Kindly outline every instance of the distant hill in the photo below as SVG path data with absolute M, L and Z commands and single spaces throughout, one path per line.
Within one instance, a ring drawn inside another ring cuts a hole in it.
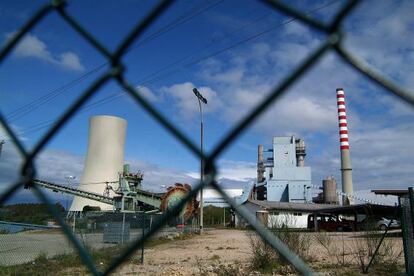
M 19 204 L 7 205 L 0 208 L 0 220 L 4 221 L 23 222 L 21 223 L 45 224 L 49 220 L 54 220 L 53 216 L 48 212 L 45 204 L 35 203 L 21 203 Z M 58 211 L 58 212 L 63 214 L 64 210 L 63 206 L 59 203 L 55 203 L 54 206 Z

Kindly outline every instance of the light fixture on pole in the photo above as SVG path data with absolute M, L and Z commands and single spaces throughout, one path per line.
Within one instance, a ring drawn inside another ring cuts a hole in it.
M 193 92 L 197 98 L 198 99 L 200 115 L 200 150 L 201 154 L 200 163 L 200 178 L 201 184 L 203 181 L 204 162 L 203 143 L 203 114 L 202 103 L 207 105 L 207 101 L 197 89 L 198 88 L 193 88 Z M 200 213 L 199 220 L 200 234 L 202 234 L 203 230 L 203 190 L 201 187 L 200 192 Z

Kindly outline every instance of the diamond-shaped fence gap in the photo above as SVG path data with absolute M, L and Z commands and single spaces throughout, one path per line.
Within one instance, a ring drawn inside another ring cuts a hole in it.
M 132 29 L 136 23 L 143 19 L 151 10 L 151 9 L 157 5 L 155 1 L 152 6 L 141 3 L 129 3 L 125 2 L 121 3 L 110 3 L 111 8 L 107 9 L 102 6 L 96 5 L 92 3 L 85 3 L 85 5 L 77 2 L 71 2 L 64 10 L 84 28 L 92 33 L 94 37 L 104 45 L 111 51 L 114 51 L 121 42 L 128 34 Z M 90 14 L 94 14 L 95 19 L 91 21 Z M 119 11 L 127 11 L 128 15 Z M 106 35 L 111 32 L 111 36 Z M 117 24 L 113 24 L 113 22 L 117 22 Z
M 389 11 L 384 17 L 374 13 L 369 13 L 368 15 L 362 16 L 367 7 L 367 3 L 362 3 L 344 21 L 343 28 L 347 35 L 343 42 L 342 47 L 348 51 L 353 53 L 353 57 L 363 64 L 370 67 L 372 70 L 381 74 L 396 85 L 406 89 L 411 89 L 410 74 L 411 68 L 408 61 L 413 59 L 408 53 L 404 54 L 409 47 L 411 38 L 414 34 L 411 27 L 414 22 L 408 16 L 399 22 L 399 27 L 392 31 L 393 25 L 392 23 L 398 11 L 402 9 L 407 9 L 407 16 L 409 11 L 409 5 L 405 6 L 393 5 L 390 2 L 388 6 Z M 376 22 L 377 26 L 374 30 L 366 26 L 372 22 Z
M 5 91 L 13 91 L 14 96 L 2 99 L 0 105 L 8 122 L 17 129 L 18 133 L 24 138 L 23 143 L 30 147 L 52 126 L 64 109 L 87 89 L 95 79 L 99 77 L 98 73 L 104 73 L 103 58 L 97 53 L 89 56 L 94 64 L 86 64 L 83 53 L 91 46 L 83 40 L 79 38 L 75 32 L 67 31 L 71 29 L 60 19 L 53 15 L 46 18 L 22 38 L 0 68 L 8 76 L 8 82 L 1 82 L 1 89 Z M 45 46 L 31 53 L 30 48 L 32 44 Z M 79 43 L 75 44 L 65 43 L 68 37 Z M 91 65 L 102 63 L 101 65 L 90 70 Z M 61 33 L 68 33 L 65 37 L 58 36 Z M 28 72 L 17 77 L 18 72 Z M 51 79 L 49 74 L 53 73 L 56 77 Z M 23 61 L 29 62 L 23 65 Z
M 74 258 L 81 261 L 87 268 L 90 272 L 94 274 L 98 274 L 98 271 L 91 255 L 92 251 L 84 241 L 77 236 L 76 230 L 76 226 L 75 221 L 72 228 L 69 227 L 68 222 L 61 215 L 59 208 L 52 203 L 39 184 L 39 181 L 34 180 L 31 184 L 33 190 L 38 198 L 44 203 L 49 213 L 52 215 L 58 226 L 60 226 L 63 232 L 69 243 L 73 246 L 75 254 L 70 256 L 69 257 L 72 262 Z M 60 257 L 58 254 L 58 259 Z
M 65 147 L 74 148 L 78 153 L 83 150 L 86 156 L 86 143 L 88 135 L 88 122 L 91 116 L 100 115 L 108 115 L 121 117 L 127 121 L 125 152 L 125 163 L 130 164 L 130 170 L 133 174 L 139 171 L 143 173 L 142 189 L 155 196 L 153 200 L 148 194 L 144 201 L 142 208 L 152 206 L 147 204 L 159 204 L 163 193 L 170 187 L 175 189 L 171 196 L 173 200 L 172 205 L 190 188 L 184 184 L 194 184 L 199 174 L 200 160 L 192 154 L 159 125 L 125 93 L 120 98 L 79 113 L 60 131 L 49 145 L 51 147 L 55 145 L 62 144 L 70 137 L 71 143 Z M 105 258 L 114 258 L 131 242 L 141 236 L 141 231 L 138 213 L 138 218 L 133 218 L 130 214 L 125 217 L 130 226 L 129 231 L 125 236 L 121 247 L 118 240 L 110 241 L 106 231 L 116 231 L 111 228 L 122 222 L 122 214 L 104 215 L 97 216 L 88 215 L 78 220 L 79 230 L 84 235 L 79 238 L 92 246 L 92 255 L 97 264 L 103 263 L 104 268 L 110 260 L 101 261 Z M 62 162 L 54 162 L 58 168 L 60 163 L 63 167 L 57 170 L 59 174 L 63 170 L 70 174 L 79 166 L 79 157 L 63 152 L 55 152 L 53 158 L 61 154 Z M 167 229 L 159 233 L 160 237 L 175 235 L 177 223 L 181 224 L 181 219 L 169 219 L 172 230 Z M 102 96 L 104 100 L 113 91 L 119 90 L 118 86 L 110 82 L 106 87 L 102 89 L 97 97 Z M 171 151 L 171 158 L 160 161 L 157 153 Z M 114 129 L 109 129 L 101 135 L 109 137 L 114 134 Z M 111 248 L 99 250 L 103 255 L 95 254 L 95 250 L 101 246 Z M 159 215 L 153 214 L 154 218 L 150 217 L 151 225 L 158 219 Z M 187 163 L 195 164 L 190 168 L 176 166 Z M 76 182 L 82 184 L 81 172 L 78 172 Z M 188 207 L 191 213 L 197 208 L 193 205 Z M 188 228 L 194 227 L 195 223 L 191 219 Z M 39 155 L 39 160 L 42 160 L 43 151 Z M 102 183 L 108 181 L 114 179 L 103 179 Z M 111 183 L 112 188 L 116 189 L 115 184 Z M 101 159 L 99 163 L 108 161 Z M 104 190 L 96 192 L 103 194 Z M 62 178 L 60 183 L 67 180 Z M 104 252 L 110 253 L 108 257 Z M 174 185 L 178 182 L 182 185 Z M 47 154 L 47 149 L 43 152 Z M 68 222 L 73 223 L 73 219 Z M 42 166 L 38 165 L 39 170 Z M 69 160 L 65 161 L 67 156 Z
M 410 157 L 412 152 L 409 147 L 409 140 L 414 130 L 411 123 L 414 114 L 411 106 L 394 97 L 384 89 L 363 76 L 356 74 L 350 67 L 334 62 L 337 66 L 337 70 L 331 74 L 331 81 L 338 81 L 342 79 L 344 83 L 347 119 L 352 158 L 354 185 L 354 190 L 370 190 L 374 184 L 379 188 L 381 183 L 396 186 L 409 181 L 411 173 L 409 167 L 414 165 Z M 330 136 L 323 145 L 323 152 L 315 145 L 323 158 L 317 157 L 316 153 L 310 152 L 309 157 L 316 156 L 311 162 L 317 167 L 322 166 L 336 171 L 339 165 L 329 164 L 338 146 L 338 135 L 335 120 L 328 123 L 334 127 L 327 127 L 323 133 Z M 326 95 L 326 102 L 330 102 L 330 109 L 335 109 L 336 101 L 335 92 L 331 89 L 331 94 L 320 92 L 321 96 Z M 395 168 L 393 164 L 399 160 L 406 160 L 398 170 L 398 178 L 393 177 Z M 335 117 L 335 111 L 329 110 L 325 106 L 327 111 Z M 311 145 L 307 143 L 309 151 Z
M 166 225 L 170 222 L 172 218 L 182 215 L 182 211 L 186 206 L 190 202 L 195 199 L 200 190 L 202 186 L 212 185 L 214 181 L 215 177 L 215 172 L 214 168 L 211 168 L 211 172 L 204 175 L 204 180 L 201 184 L 194 187 L 179 200 L 175 200 L 171 208 L 161 214 L 159 218 L 147 232 L 144 231 L 143 235 L 136 240 L 132 242 L 122 254 L 114 260 L 104 273 L 106 275 L 113 272 L 116 269 L 123 263 L 125 263 L 139 248 L 159 231 L 162 227 Z
M 259 133 L 274 133 L 284 129 L 273 122 L 276 116 L 269 120 L 266 129 L 261 124 L 259 128 L 253 127 L 242 134 L 245 142 L 248 138 L 249 144 L 239 142 L 235 141 L 218 160 L 217 171 L 216 185 L 207 187 L 204 191 L 205 199 L 205 207 L 212 204 L 222 206 L 219 204 L 230 206 L 228 200 L 232 202 L 235 206 L 239 206 L 245 213 L 237 212 L 232 221 L 227 221 L 227 225 L 249 226 L 265 228 L 269 231 L 267 235 L 274 236 L 286 243 L 291 250 L 302 257 L 308 257 L 308 251 L 304 250 L 306 237 L 303 235 L 292 233 L 292 227 L 307 227 L 303 220 L 298 221 L 297 216 L 281 214 L 276 214 L 271 211 L 270 205 L 276 202 L 270 202 L 274 196 L 269 194 L 269 206 L 263 207 L 268 201 L 257 201 L 264 199 L 254 197 L 255 182 L 258 176 L 258 144 L 263 145 L 264 149 L 262 155 L 264 164 L 271 164 L 270 157 L 273 161 L 273 154 L 268 150 L 272 148 L 273 143 L 272 139 L 266 140 L 259 139 Z M 266 254 L 272 255 L 272 260 L 280 259 L 284 259 L 283 254 L 277 253 L 280 248 L 274 250 L 268 241 L 260 242 L 263 239 L 253 233 L 248 233 L 246 238 L 251 244 L 252 248 L 248 250 L 260 250 L 266 248 Z M 217 215 L 213 216 L 206 211 L 205 220 L 206 225 L 217 224 Z M 295 247 L 295 243 L 299 238 L 301 242 L 302 247 Z M 243 152 L 248 158 L 241 160 L 240 152 Z M 270 178 L 269 172 L 263 172 L 263 177 Z M 218 222 L 218 224 L 223 224 L 223 212 Z M 215 190 L 218 186 L 224 194 L 221 194 Z M 214 207 L 210 206 L 210 212 L 217 212 Z M 285 133 L 282 134 L 288 136 L 297 134 L 295 133 Z M 251 214 L 249 217 L 242 217 L 246 212 Z M 295 136 L 296 139 L 305 137 Z M 309 193 L 308 199 L 312 197 Z
M 247 207 L 242 205 L 238 205 L 235 199 L 228 196 L 218 184 L 217 182 L 211 180 L 210 185 L 214 187 L 231 206 L 240 217 L 244 221 L 253 228 L 261 239 L 275 250 L 283 258 L 289 263 L 298 271 L 305 275 L 309 275 L 313 274 L 312 269 L 293 251 L 289 247 L 289 246 L 270 230 L 266 224 L 266 222 L 261 219 L 261 216 L 257 216 L 250 211 Z
M 197 87 L 197 83 L 188 81 L 194 77 L 188 72 L 181 73 L 183 81 L 160 87 L 155 84 L 146 85 L 146 81 L 137 83 L 138 90 L 142 90 L 143 94 L 154 103 L 167 101 L 172 103 L 160 112 L 178 114 L 170 118 L 179 125 L 183 120 L 192 121 L 188 128 L 193 133 L 199 119 L 199 109 L 196 98 L 192 91 L 195 87 L 207 100 L 207 104 L 202 105 L 207 137 L 220 137 L 225 129 L 230 127 L 232 123 L 238 120 L 244 115 L 269 92 L 272 86 L 276 84 L 304 58 L 316 45 L 303 46 L 303 44 L 275 43 L 276 47 L 258 42 L 226 54 L 231 62 L 222 69 L 214 69 L 208 67 L 209 59 L 198 66 L 213 80 L 217 83 L 219 88 L 213 89 L 208 86 Z M 254 69 L 243 74 L 239 78 L 227 80 L 223 76 L 231 76 L 240 71 L 238 63 L 242 60 L 249 64 L 255 64 Z M 209 132 L 215 127 L 209 123 L 209 115 L 216 112 L 223 113 L 220 131 L 215 133 Z M 243 84 L 244 89 L 232 89 L 235 83 L 239 84 Z M 207 149 L 211 148 L 211 144 L 215 142 L 206 137 Z M 128 70 L 127 75 L 134 81 L 134 71 Z M 251 52 L 261 52 L 260 56 L 256 58 L 252 57 Z M 286 55 L 283 51 L 290 49 L 291 55 Z M 148 68 L 143 68 L 136 74 L 140 74 Z M 127 62 L 132 64 L 128 68 L 133 67 L 133 61 Z M 201 82 L 206 79 L 201 78 Z
M 22 34 L 13 29 L 9 30 L 2 51 L 6 51 L 10 42 L 14 41 L 18 35 L 19 39 L 11 50 L 7 51 L 8 56 L 4 60 L 12 58 L 17 59 L 32 58 L 34 62 L 37 61 L 37 66 L 47 67 L 57 69 L 63 72 L 72 72 L 72 77 L 77 73 L 83 73 L 93 66 L 89 64 L 84 64 L 85 57 L 84 53 L 88 51 L 88 57 L 97 62 L 94 65 L 102 63 L 102 59 L 98 59 L 94 60 L 90 50 L 91 46 L 96 49 L 95 52 L 99 52 L 94 45 L 87 41 L 71 26 L 67 23 L 57 11 L 53 9 L 48 15 L 43 17 L 42 20 Z M 64 79 L 59 79 L 61 85 Z M 33 50 L 29 47 L 38 47 Z
M 26 150 L 23 145 L 21 141 L 24 138 L 17 134 L 15 129 L 12 126 L 8 125 L 4 122 L 4 118 L 2 118 L 5 125 L 0 125 L 0 164 L 2 175 L 0 180 L 1 184 L 0 193 L 0 205 L 4 204 L 10 196 L 16 192 L 21 190 L 25 183 L 21 182 L 28 180 L 21 177 L 21 169 L 23 166 L 26 155 Z
M 200 156 L 200 148 L 195 145 L 184 132 L 183 132 L 167 117 L 166 117 L 150 103 L 148 97 L 145 97 L 145 92 L 139 92 L 139 87 L 135 87 L 131 85 L 128 81 L 121 77 L 117 79 L 119 83 L 124 89 L 124 91 L 128 93 L 134 100 L 137 103 L 157 122 L 173 136 L 180 142 L 196 155 Z
M 177 71 L 195 53 L 201 54 L 201 50 L 207 48 L 206 43 L 211 47 L 222 41 L 213 41 L 212 35 L 202 36 L 198 28 L 191 28 L 195 25 L 200 25 L 205 21 L 210 19 L 208 16 L 218 9 L 222 7 L 223 1 L 216 1 L 209 3 L 186 3 L 178 2 L 173 5 L 148 28 L 140 38 L 133 42 L 124 56 L 123 59 L 129 70 L 125 76 L 134 83 L 153 80 L 161 78 L 167 78 L 167 75 L 177 74 L 169 71 Z M 155 54 L 151 57 L 141 54 L 150 48 Z M 222 31 L 214 25 L 215 30 L 210 32 Z M 168 51 L 165 51 L 165 45 L 168 45 Z M 134 73 L 137 70 L 141 71 Z
M 22 38 L 28 32 L 39 23 L 42 19 L 55 10 L 55 8 L 63 4 L 63 2 L 57 2 L 54 4 L 47 4 L 39 8 L 23 25 L 19 27 L 19 29 L 3 46 L 0 51 L 0 63 L 2 63 L 6 57 Z
M 42 195 L 37 194 L 35 189 L 27 190 L 21 188 L 18 192 L 14 193 L 1 208 L 0 217 L 2 232 L 0 236 L 2 252 L 1 252 L 2 260 L 0 264 L 2 271 L 13 274 L 23 274 L 28 272 L 27 269 L 49 269 L 47 259 L 60 260 L 64 259 L 77 265 L 82 265 L 82 258 L 87 256 L 85 253 L 78 255 L 80 253 L 73 249 L 73 243 L 68 240 L 68 232 L 61 228 L 63 222 L 62 218 L 65 214 L 64 208 L 57 198 L 52 198 L 48 200 Z M 89 267 L 90 272 L 95 270 L 91 267 Z
M 287 92 L 288 88 L 308 70 L 312 66 L 319 61 L 319 60 L 329 49 L 331 41 L 326 41 L 318 47 L 318 49 L 308 56 L 301 62 L 301 66 L 297 68 L 282 80 L 282 82 L 272 89 L 271 93 L 268 96 L 252 109 L 250 113 L 246 116 L 227 134 L 226 138 L 223 138 L 220 143 L 209 157 L 209 158 L 214 159 L 218 157 L 229 145 L 236 138 L 259 117 L 259 115 L 267 110 L 271 106 L 273 102 Z
M 78 83 L 64 87 L 60 87 L 49 92 L 48 93 L 36 94 L 32 97 L 28 97 L 18 105 L 16 103 L 14 111 L 8 112 L 8 120 L 14 128 L 19 136 L 22 137 L 22 142 L 27 145 L 28 149 L 33 148 L 34 144 L 41 139 L 42 136 L 46 134 L 55 123 L 64 110 L 68 108 L 70 104 L 74 102 L 76 97 L 80 97 L 83 89 L 88 87 L 91 83 L 91 80 L 83 83 Z M 11 81 L 6 85 L 24 95 L 30 88 L 15 82 Z M 97 96 L 86 103 L 82 110 L 96 105 L 101 98 Z M 49 85 L 45 86 L 35 85 L 33 89 L 35 89 L 40 92 L 45 92 Z M 37 118 L 35 122 L 33 122 L 33 118 Z M 34 80 L 28 80 L 29 83 Z

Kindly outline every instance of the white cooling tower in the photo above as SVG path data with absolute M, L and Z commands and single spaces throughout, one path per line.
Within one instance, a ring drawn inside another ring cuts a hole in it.
M 110 116 L 95 116 L 90 119 L 89 126 L 89 132 L 88 147 L 85 164 L 80 182 L 79 189 L 94 192 L 103 195 L 106 187 L 105 182 L 115 182 L 110 184 L 114 189 L 118 189 L 118 173 L 123 171 L 124 155 L 124 147 L 127 122 L 122 118 Z M 101 210 L 112 210 L 114 206 L 88 199 L 75 196 L 69 211 L 82 211 L 85 206 L 96 206 L 101 208 Z

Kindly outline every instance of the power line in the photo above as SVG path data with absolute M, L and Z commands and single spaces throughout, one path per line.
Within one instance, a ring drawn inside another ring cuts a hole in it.
M 48 103 L 58 96 L 65 92 L 69 89 L 75 86 L 84 80 L 88 77 L 97 72 L 98 72 L 108 64 L 105 63 L 98 66 L 86 73 L 79 77 L 60 87 L 55 89 L 43 96 L 34 100 L 31 102 L 18 108 L 6 115 L 7 119 L 12 122 L 21 118 L 45 104 Z
M 43 96 L 34 100 L 33 101 L 18 108 L 12 111 L 6 115 L 7 119 L 11 122 L 15 121 L 23 117 L 41 106 L 46 104 L 50 102 L 57 97 L 95 73 L 99 72 L 101 69 L 110 64 L 109 61 L 99 65 L 86 73 L 62 86 L 52 90 Z M 131 51 L 150 41 L 151 41 L 176 28 L 181 25 L 191 20 L 197 16 L 221 4 L 225 0 L 220 0 L 218 1 L 207 5 L 199 9 L 200 6 L 197 6 L 182 14 L 165 25 L 153 33 L 144 38 L 136 44 L 128 49 L 127 52 Z
M 137 82 L 141 86 L 147 85 L 161 80 L 178 73 L 180 68 L 157 77 L 158 74 L 176 66 L 186 69 L 212 57 L 216 56 L 239 46 L 243 44 L 254 40 L 279 28 L 287 25 L 297 20 L 296 18 L 291 18 L 282 22 L 272 26 L 262 31 L 256 33 L 246 38 L 240 40 L 230 45 L 195 60 L 180 65 L 180 63 L 209 48 L 214 45 L 214 41 L 207 46 L 201 49 L 194 51 L 190 54 L 180 58 L 165 66 L 145 76 L 142 80 Z M 86 111 L 102 105 L 113 101 L 125 95 L 124 93 L 115 93 L 86 106 L 81 111 Z M 250 25 L 255 24 L 270 15 L 272 13 L 268 13 L 261 16 L 255 20 L 231 32 L 234 34 Z M 340 0 L 334 0 L 307 12 L 307 14 L 311 14 L 326 8 L 338 2 Z M 54 123 L 52 123 L 28 132 L 32 133 L 53 124 Z M 153 76 L 155 76 L 154 78 L 146 79 Z M 23 134 L 27 134 L 25 131 Z

